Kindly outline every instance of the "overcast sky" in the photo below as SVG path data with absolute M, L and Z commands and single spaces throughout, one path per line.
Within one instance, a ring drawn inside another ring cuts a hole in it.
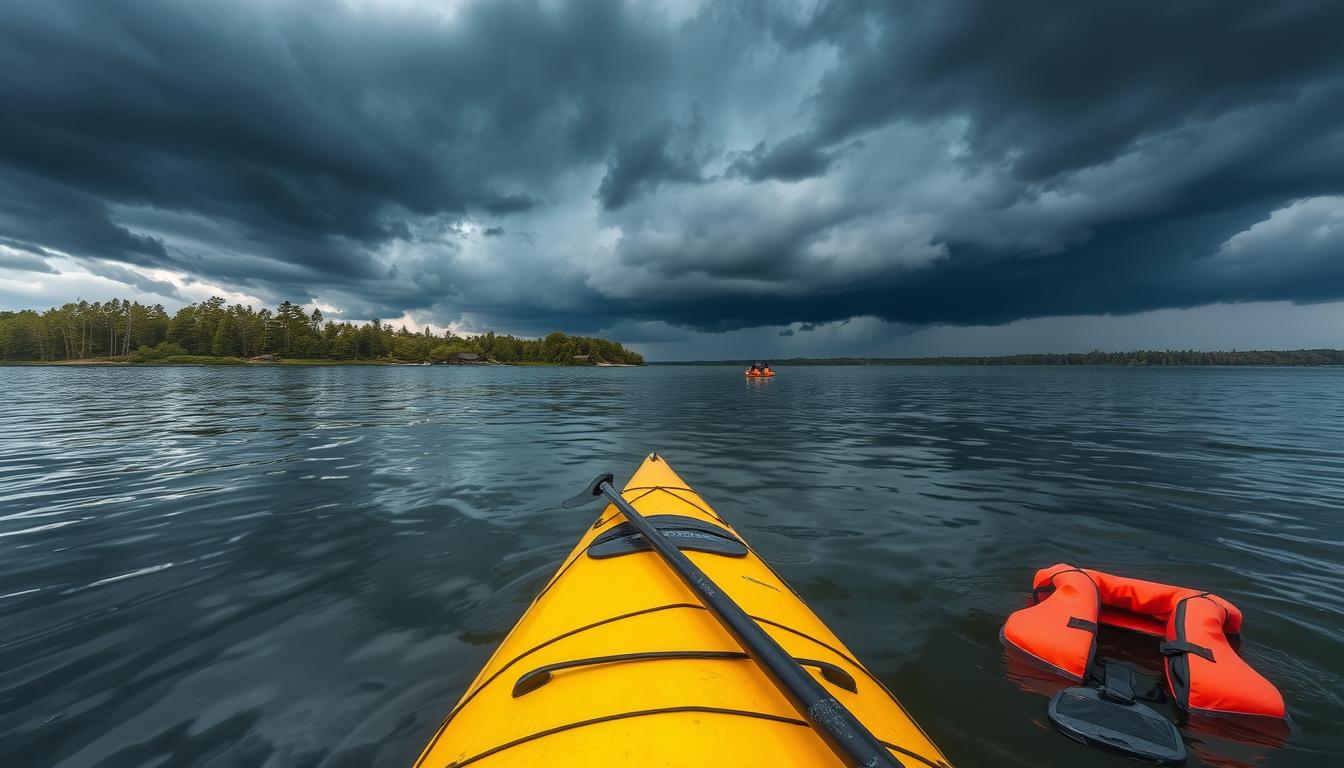
M 216 294 L 247 303 L 301 302 L 340 318 L 538 335 L 553 330 L 610 335 L 657 359 L 852 354 L 973 354 L 1151 347 L 1344 347 L 1344 2 L 811 2 L 480 0 L 229 0 L 49 0 L 8 3 L 0 14 L 0 309 L 129 296 L 174 307 Z

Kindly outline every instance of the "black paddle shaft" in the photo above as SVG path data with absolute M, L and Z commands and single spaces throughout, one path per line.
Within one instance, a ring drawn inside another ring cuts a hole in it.
M 595 483 L 597 490 L 606 495 L 630 523 L 742 646 L 747 653 L 768 675 L 836 755 L 847 765 L 856 768 L 904 768 L 887 749 L 853 714 L 831 695 L 697 566 L 683 553 L 671 543 L 613 488 L 607 475 Z

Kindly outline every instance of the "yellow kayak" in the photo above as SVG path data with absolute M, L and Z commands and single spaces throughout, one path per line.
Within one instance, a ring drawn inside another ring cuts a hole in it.
M 842 766 L 841 760 L 696 596 L 624 520 L 614 505 L 608 504 L 480 672 L 417 759 L 415 768 L 448 768 L 656 766 L 660 768 L 761 768 Z M 649 456 L 620 493 L 809 672 L 887 748 L 900 765 L 947 767 L 945 758 L 890 693 L 696 491 L 655 454 Z

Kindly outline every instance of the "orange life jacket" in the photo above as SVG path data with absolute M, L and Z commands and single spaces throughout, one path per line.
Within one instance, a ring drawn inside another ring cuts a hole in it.
M 1286 710 L 1281 693 L 1235 653 L 1226 636 L 1240 633 L 1243 615 L 1230 602 L 1208 592 L 1122 577 L 1061 563 L 1037 572 L 1032 584 L 1035 604 L 1011 614 L 1001 631 L 1004 642 L 1062 675 L 1078 681 L 1084 680 L 1095 655 L 1098 624 L 1119 627 L 1165 638 L 1159 648 L 1165 659 L 1166 682 L 1174 702 L 1183 710 L 1194 713 L 1233 714 L 1286 718 Z

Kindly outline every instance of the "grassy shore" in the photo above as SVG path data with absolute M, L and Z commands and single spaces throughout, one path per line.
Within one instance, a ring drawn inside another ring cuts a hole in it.
M 125 358 L 98 358 L 52 361 L 0 361 L 0 366 L 32 366 L 117 367 L 186 366 L 208 365 L 213 366 L 327 366 L 400 365 L 394 362 L 382 360 L 344 360 L 291 358 L 261 361 L 234 357 L 220 357 L 201 355 L 177 355 L 151 361 L 131 361 Z
M 174 355 L 155 360 L 135 361 L 123 357 L 46 361 L 0 361 L 0 366 L 119 367 L 186 366 L 208 365 L 213 366 L 402 366 L 420 364 L 396 361 L 361 359 L 281 358 L 270 360 L 259 360 L 234 357 L 219 357 L 203 355 Z M 478 364 L 538 367 L 598 367 L 594 366 L 547 362 L 523 362 Z

